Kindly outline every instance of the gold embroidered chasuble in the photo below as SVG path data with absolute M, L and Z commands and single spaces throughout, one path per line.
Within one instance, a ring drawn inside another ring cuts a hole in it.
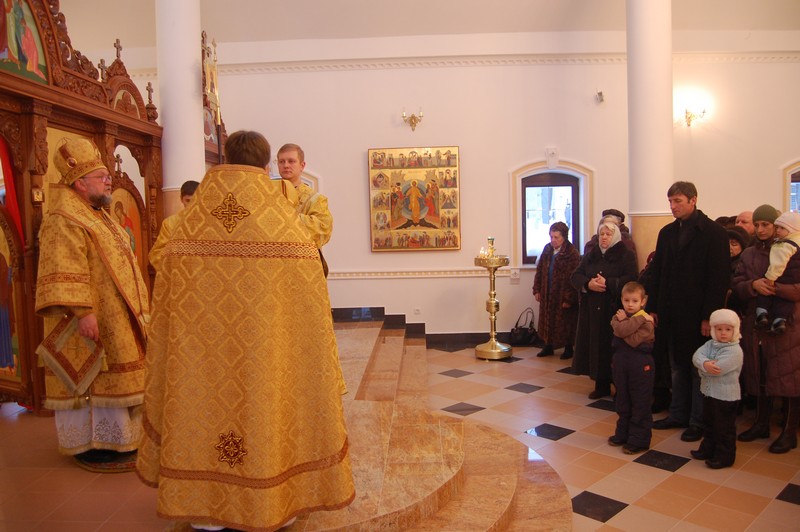
M 56 410 L 69 410 L 87 406 L 120 408 L 138 405 L 143 402 L 146 325 L 149 318 L 148 293 L 131 247 L 129 236 L 103 209 L 95 210 L 67 185 L 53 184 L 50 188 L 51 207 L 40 228 L 40 255 L 36 295 L 36 312 L 44 317 L 45 338 L 37 349 L 41 363 L 45 364 L 46 407 Z M 96 314 L 100 336 L 99 345 L 78 335 L 76 313 L 87 314 L 92 311 Z
M 330 240 L 333 228 L 333 219 L 329 209 L 327 196 L 314 192 L 306 183 L 301 183 L 296 189 L 299 201 L 298 211 L 302 220 L 310 231 L 318 248 L 322 248 Z
M 163 518 L 215 524 L 245 530 L 274 530 L 290 518 L 306 511 L 341 509 L 353 500 L 354 492 L 341 399 L 342 380 L 334 334 L 328 292 L 314 240 L 296 212 L 297 199 L 293 187 L 250 166 L 220 165 L 207 172 L 191 203 L 183 212 L 162 255 L 154 289 L 153 318 L 147 356 L 144 438 L 139 450 L 137 468 L 142 481 L 158 488 L 158 514 Z
M 148 258 L 156 271 L 160 269 L 160 264 L 163 253 L 164 247 L 171 237 L 172 231 L 183 213 L 183 211 L 181 211 L 168 217 L 163 220 L 159 233 L 156 240 L 150 250 Z

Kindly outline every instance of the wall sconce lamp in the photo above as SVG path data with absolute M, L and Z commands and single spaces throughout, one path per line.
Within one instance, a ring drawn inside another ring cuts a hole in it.
M 693 121 L 702 119 L 705 116 L 706 110 L 704 109 L 698 113 L 695 113 L 687 109 L 685 111 L 685 120 L 687 127 L 691 127 Z
M 419 115 L 412 114 L 409 116 L 407 116 L 405 110 L 403 111 L 402 116 L 403 122 L 408 124 L 411 127 L 412 131 L 415 131 L 417 125 L 422 121 L 423 117 L 423 113 L 420 107 Z
M 681 127 L 685 123 L 686 127 L 691 128 L 694 122 L 699 121 L 706 121 L 714 119 L 716 106 L 714 98 L 708 91 L 701 87 L 687 86 L 676 86 L 673 90 L 673 127 Z

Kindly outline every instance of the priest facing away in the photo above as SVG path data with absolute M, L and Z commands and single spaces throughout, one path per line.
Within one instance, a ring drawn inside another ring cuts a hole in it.
M 226 164 L 211 168 L 178 221 L 164 250 L 154 289 L 152 322 L 146 359 L 144 438 L 138 453 L 137 471 L 144 483 L 158 488 L 158 515 L 163 518 L 190 522 L 195 529 L 273 530 L 288 525 L 302 512 L 340 509 L 350 504 L 355 497 L 341 397 L 344 387 L 333 328 L 328 292 L 316 244 L 297 214 L 295 189 L 282 180 L 271 180 L 265 169 L 270 161 L 269 143 L 259 132 L 239 131 L 230 136 L 225 144 Z

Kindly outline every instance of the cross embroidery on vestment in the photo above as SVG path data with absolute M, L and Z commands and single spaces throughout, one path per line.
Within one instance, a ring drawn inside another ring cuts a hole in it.
M 240 205 L 234 197 L 232 193 L 228 193 L 227 197 L 223 200 L 222 204 L 211 211 L 211 214 L 220 219 L 228 232 L 231 233 L 236 225 L 236 220 L 240 220 L 250 215 L 250 212 Z

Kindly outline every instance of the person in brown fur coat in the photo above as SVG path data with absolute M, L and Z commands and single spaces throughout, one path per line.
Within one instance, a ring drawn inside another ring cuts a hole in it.
M 539 314 L 538 331 L 545 343 L 544 347 L 537 356 L 541 357 L 553 355 L 556 348 L 565 347 L 560 359 L 570 359 L 573 354 L 573 345 L 577 323 L 578 293 L 570 283 L 570 277 L 580 261 L 580 256 L 577 250 L 568 239 L 569 228 L 564 222 L 557 222 L 550 226 L 550 243 L 545 246 L 536 266 L 536 272 L 532 289 L 534 297 L 539 304 Z

